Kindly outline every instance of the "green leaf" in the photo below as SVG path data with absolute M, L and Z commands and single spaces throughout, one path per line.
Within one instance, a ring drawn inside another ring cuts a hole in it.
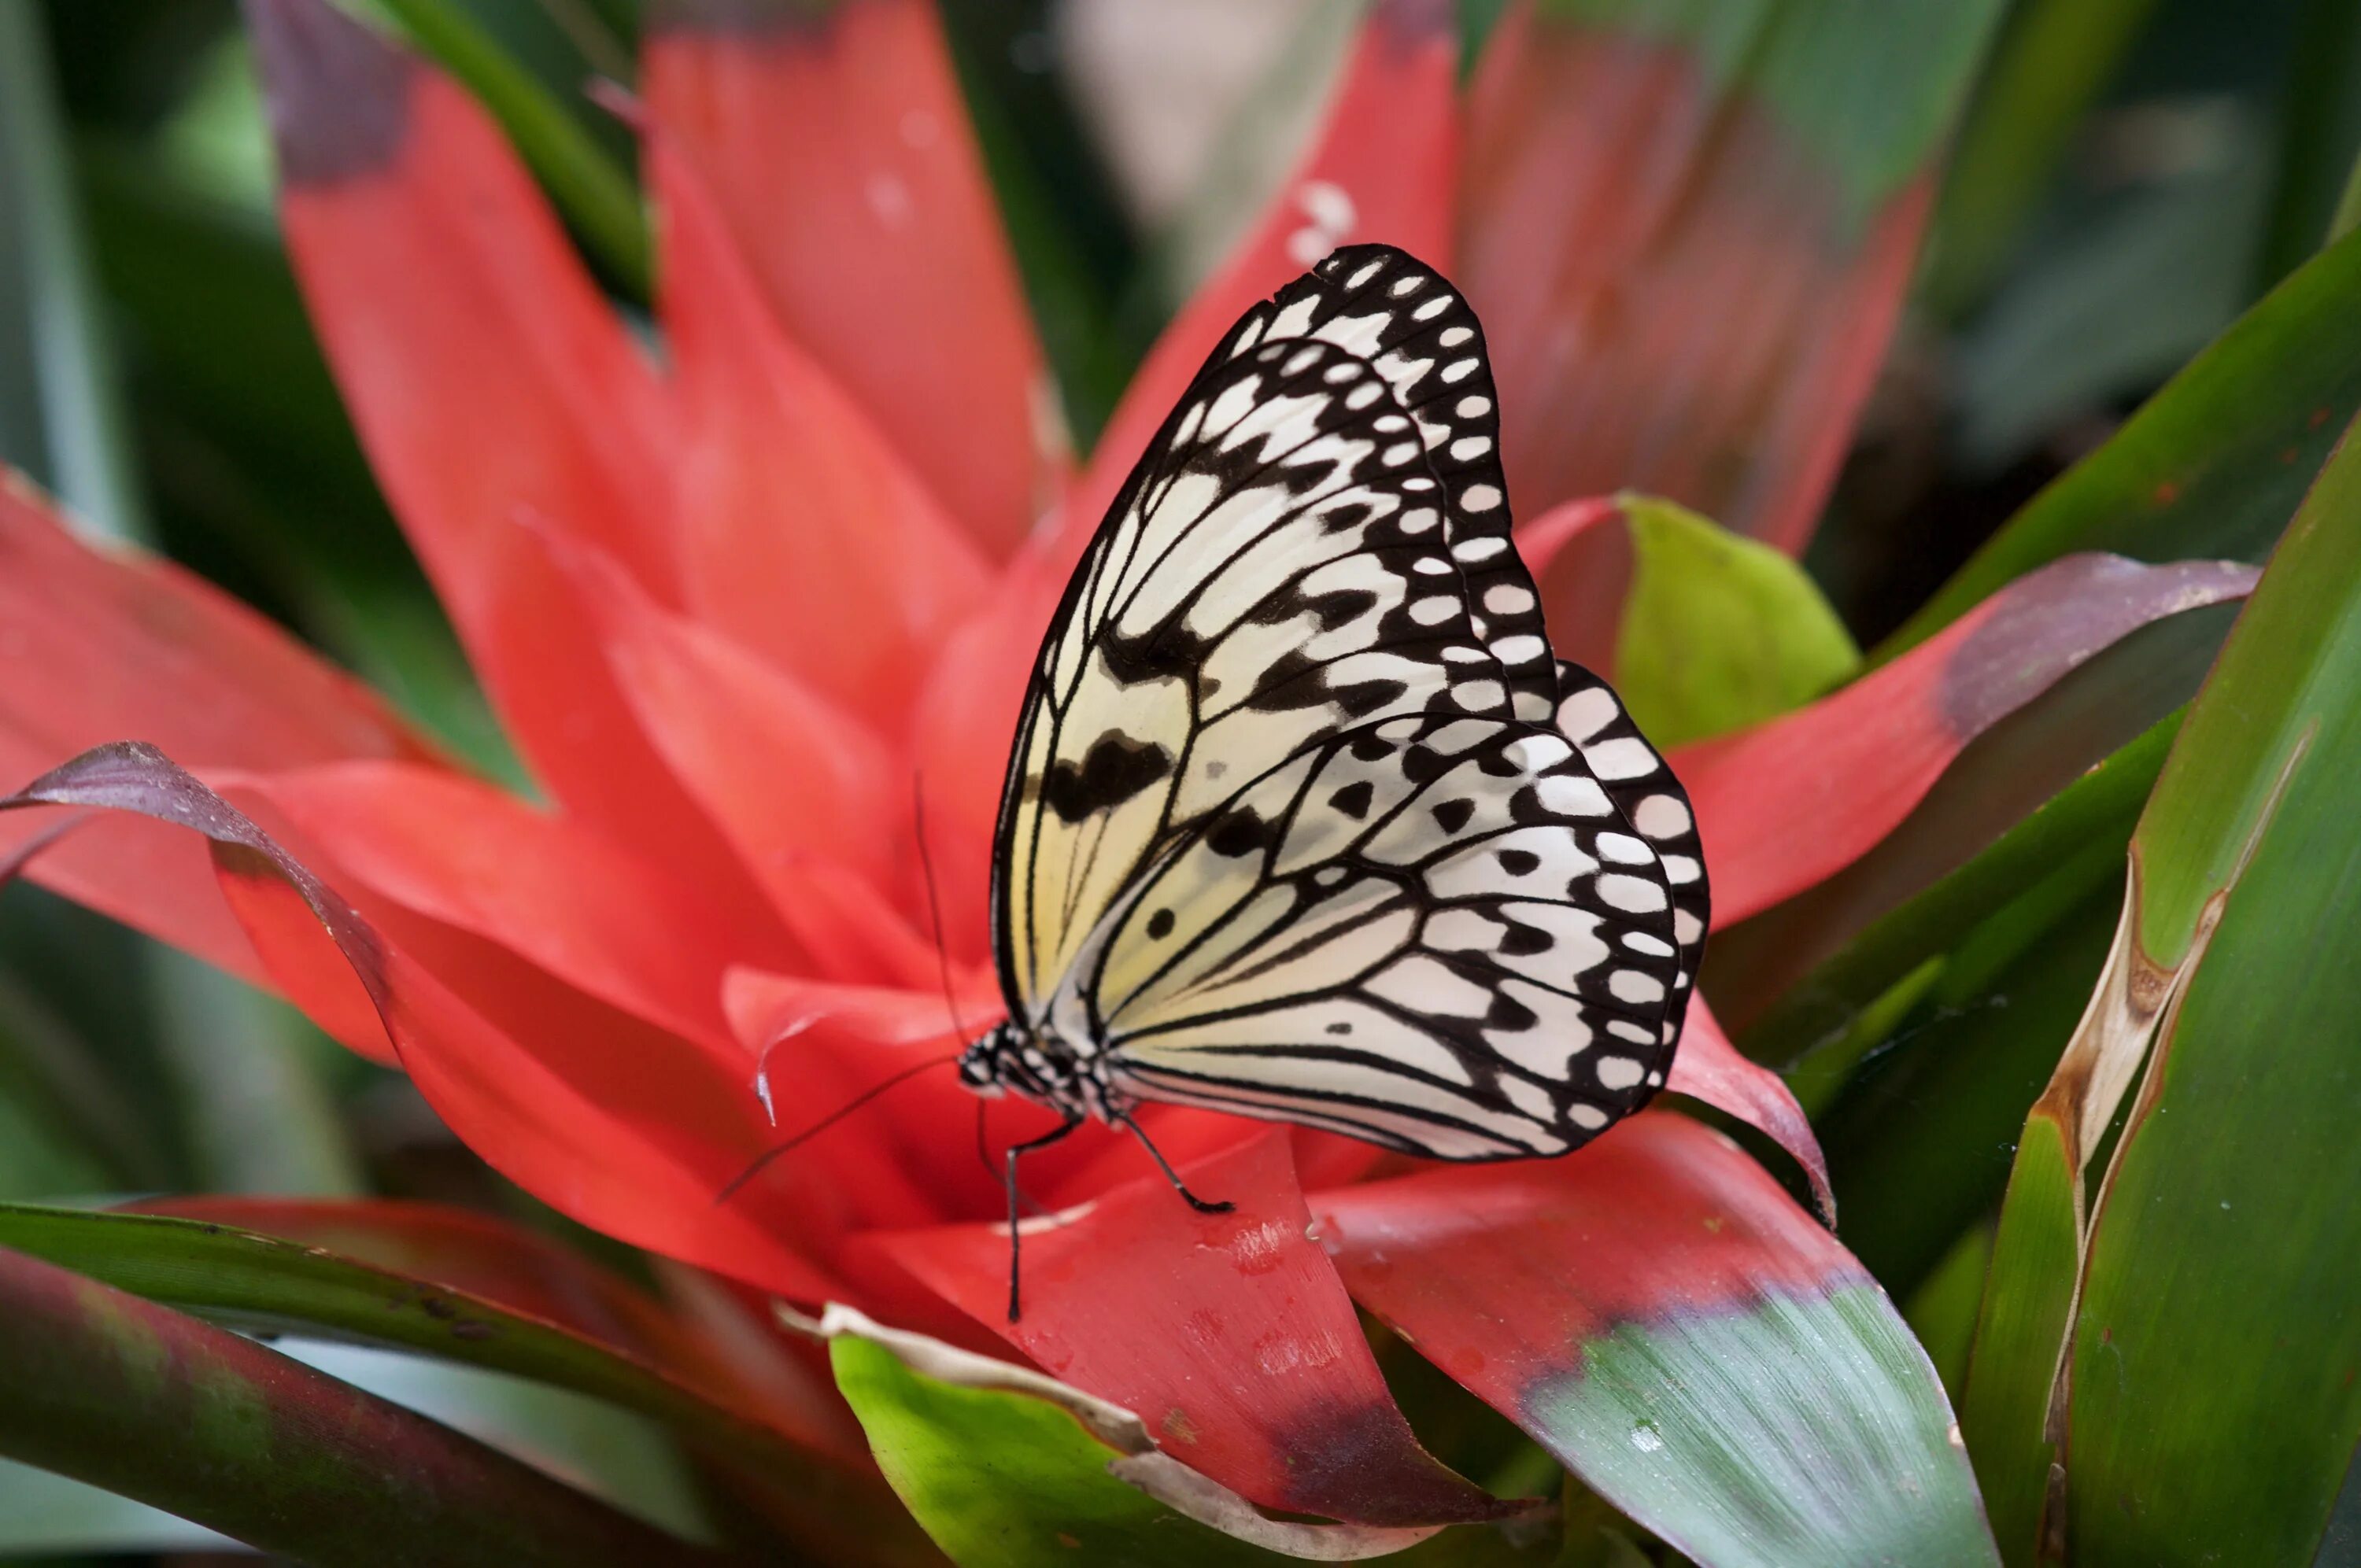
M 2104 649 L 1973 740 L 1899 826 L 1861 859 L 1815 887 L 1717 934 L 1702 980 L 1719 1016 L 1765 1061 L 1782 1063 L 1850 1024 L 1857 1010 L 1938 951 L 1948 938 L 2036 884 L 2074 872 L 2090 886 L 2113 875 L 2147 780 L 2114 779 L 2114 841 L 2110 850 L 2077 830 L 2096 827 L 2107 806 L 2095 790 L 2079 810 L 1986 867 L 1986 875 L 1962 885 L 1941 925 L 1883 946 L 1849 978 L 1816 974 L 1887 916 L 1965 867 L 2012 831 L 2193 696 L 2235 610 L 2219 603 L 2164 617 Z M 2152 777 L 2160 751 L 2145 764 Z
M 494 1450 L 240 1337 L 24 1255 L 0 1251 L 0 1318 L 9 1322 L 10 1354 L 0 1357 L 0 1453 L 137 1498 L 265 1550 L 312 1561 L 350 1563 L 637 1563 L 699 1561 L 704 1554 Z
M 2157 0 L 2035 0 L 2014 9 L 1964 123 L 1938 206 L 1923 292 L 1937 311 L 1952 315 L 1971 303 L 2005 260 L 2029 214 L 2043 194 L 2082 116 L 2111 79 L 2127 49 L 2138 37 Z
M 1136 237 L 1099 154 L 1071 101 L 1067 71 L 1027 69 L 1043 24 L 1038 5 L 950 5 L 939 8 L 972 124 L 1072 438 L 1082 452 L 1091 448 L 1170 307 L 1159 298 L 1153 312 L 1130 308 L 1139 273 Z
M 2361 1432 L 2361 1387 L 2324 1369 L 2361 1365 L 2361 1220 L 2349 1197 L 2361 1184 L 2361 1141 L 2353 1136 L 2352 1021 L 2361 1014 L 2361 972 L 2348 944 L 2361 926 L 2361 822 L 2353 810 L 2353 780 L 2361 766 L 2361 445 L 2348 442 L 2297 519 L 2169 762 L 2140 831 L 2139 949 L 2153 961 L 2202 950 L 2177 1017 L 2168 1015 L 2143 1093 L 2124 1133 L 2096 1217 L 2074 1340 L 2068 1528 L 2095 1564 L 2205 1550 L 2255 1563 L 2310 1562 Z M 2235 887 L 2208 946 L 2196 934 L 2217 889 Z
M 2003 7 L 1979 0 L 1922 7 L 1865 5 L 1837 0 L 1755 0 L 1752 4 L 1673 5 L 1662 0 L 1543 0 L 1541 15 L 1686 44 L 1710 78 L 1743 82 L 1769 104 L 1793 135 L 1835 174 L 1848 207 L 1858 217 L 1916 174 L 1952 120 Z
M 429 55 L 467 86 L 499 122 L 569 224 L 612 280 L 636 300 L 649 297 L 652 270 L 648 228 L 631 178 L 590 136 L 578 117 L 452 0 L 376 0 Z
M 889 1482 L 946 1553 L 965 1568 L 1088 1563 L 1243 1564 L 1268 1563 L 1267 1554 L 1191 1521 L 1181 1520 L 1145 1494 L 1107 1474 L 1108 1450 L 1055 1405 L 1013 1393 L 952 1387 L 922 1377 L 883 1346 L 846 1336 L 831 1343 L 831 1354 L 840 1389 L 853 1406 Z
M 2077 1192 L 2062 1129 L 2052 1119 L 2027 1121 L 2011 1173 L 1974 1337 L 1960 1426 L 1985 1498 L 1986 1510 L 2009 1568 L 2025 1568 L 2034 1562 L 2055 1449 L 2048 1432 L 2049 1390 L 2061 1341 L 2069 1323 L 2077 1269 Z
M 2027 1418 L 2037 1408 L 2063 1414 L 2037 1535 L 2070 1541 L 2080 1563 L 2212 1559 L 2264 1564 L 2310 1563 L 2326 1530 L 2361 1430 L 2361 1387 L 2334 1370 L 2361 1365 L 2361 1220 L 2348 1196 L 2361 1181 L 2361 1143 L 2353 1138 L 2352 1019 L 2361 1014 L 2361 970 L 2342 948 L 2361 924 L 2361 822 L 2352 811 L 2351 778 L 2361 766 L 2361 444 L 2347 439 L 2303 503 L 2176 743 L 2134 839 L 2135 872 L 2107 976 L 2027 1124 L 2001 1234 L 2040 1241 L 2036 1262 L 1994 1261 L 1986 1339 L 2012 1343 L 2010 1320 L 2068 1336 L 2064 1381 L 2054 1393 L 2041 1369 L 2059 1346 L 2055 1334 L 1974 1369 L 1970 1396 L 1987 1406 L 2000 1489 L 2026 1496 L 2042 1456 Z M 2122 1130 L 2087 1222 L 2075 1202 L 2124 1103 Z M 2061 1207 L 2081 1271 L 2056 1267 Z
M 2305 0 L 2299 9 L 2288 64 L 2288 80 L 2279 92 L 2279 164 L 2258 264 L 2262 284 L 2274 283 L 2322 246 L 2352 226 L 2343 220 L 2361 139 L 2361 10 L 2344 0 Z
M 2074 1027 L 2104 959 L 2122 885 L 2121 845 L 2095 886 L 2038 887 L 1976 928 L 1910 1010 L 1891 1026 L 1816 1124 L 1828 1157 L 1845 1240 L 1890 1290 L 1914 1294 L 1929 1281 L 1958 1238 L 1994 1208 L 2008 1180 L 2014 1142 Z
M 2310 261 L 2235 323 L 2107 441 L 2021 509 L 1905 626 L 1872 652 L 1879 663 L 1924 640 L 2001 587 L 2042 564 L 2080 550 L 2106 550 L 2149 561 L 2207 556 L 2260 560 L 2268 552 L 2361 400 L 2361 236 L 2347 236 Z
M 784 1434 L 648 1300 L 587 1265 L 555 1281 L 536 1273 L 543 1250 L 520 1242 L 509 1292 L 533 1306 L 531 1311 L 442 1282 L 445 1277 L 479 1280 L 483 1266 L 455 1252 L 422 1214 L 386 1205 L 278 1205 L 248 1201 L 258 1223 L 277 1211 L 303 1240 L 281 1240 L 207 1220 L 0 1204 L 0 1245 L 67 1266 L 115 1287 L 238 1329 L 307 1335 L 420 1354 L 588 1395 L 655 1420 L 770 1501 L 783 1526 L 836 1558 L 910 1563 L 906 1523 L 873 1482 L 846 1472 Z M 403 1269 L 375 1266 L 316 1244 L 320 1241 L 403 1260 Z M 566 1321 L 541 1315 L 571 1308 Z
M 1993 476 L 2036 453 L 2070 424 L 2146 395 L 2191 361 L 2250 304 L 2253 237 L 2261 216 L 2265 162 L 2260 139 L 2246 122 L 2231 119 L 2212 159 L 2118 194 L 2085 222 L 2036 248 L 1959 335 L 1953 354 L 1953 446 L 1959 464 L 1975 475 Z
M 1158 1450 L 1136 1414 L 1038 1374 L 914 1334 L 881 1327 L 845 1307 L 830 1307 L 818 1321 L 785 1316 L 795 1326 L 828 1336 L 838 1385 L 858 1416 L 886 1479 L 944 1552 L 965 1568 L 1016 1568 L 1100 1563 L 1146 1568 L 1265 1564 L 1297 1558 L 1341 1561 L 1378 1556 L 1403 1568 L 1544 1568 L 1556 1548 L 1520 1522 L 1433 1531 L 1279 1522 Z
M 1763 1062 L 1800 1064 L 1836 1043 L 1908 975 L 1955 950 L 1977 926 L 2040 883 L 2098 888 L 2119 878 L 2123 851 L 2180 720 L 2177 713 L 2153 727 L 2037 808 L 1965 863 L 1868 925 L 1836 952 L 1786 989 L 1741 1036 L 1747 1054 Z
M 344 1196 L 365 1190 L 365 1175 L 331 1091 L 331 1075 L 351 1065 L 348 1056 L 294 1007 L 185 953 L 156 944 L 147 953 L 162 1025 L 159 1035 L 194 1170 L 204 1187 L 225 1191 Z
M 1991 1225 L 1976 1225 L 1961 1235 L 1940 1263 L 1912 1293 L 1904 1310 L 1905 1319 L 1935 1365 L 1946 1389 L 1956 1401 L 1965 1386 L 1968 1362 L 1994 1238 Z
M 484 1297 L 353 1260 L 323 1249 L 209 1223 L 159 1215 L 97 1212 L 21 1204 L 0 1204 L 0 1245 L 46 1259 L 125 1290 L 235 1326 L 269 1332 L 298 1332 L 406 1350 L 511 1374 L 597 1396 L 664 1420 L 701 1447 L 753 1469 L 807 1462 L 802 1452 L 735 1408 L 724 1390 L 696 1386 L 643 1355 L 555 1323 L 510 1310 Z
M 91 274 L 41 12 L 36 5 L 0 6 L 0 248 L 9 253 L 0 271 L 15 275 L 23 297 L 0 300 L 0 312 L 24 312 L 28 323 L 25 342 L 34 368 L 28 387 L 37 407 L 0 430 L 0 458 L 21 465 L 60 498 L 91 527 L 122 539 L 143 537 L 148 530 L 113 356 L 107 348 L 101 306 Z
M 1859 666 L 1860 655 L 1841 622 L 1799 565 L 1777 549 L 1737 535 L 1668 500 L 1632 497 L 1620 501 L 1634 550 L 1635 576 L 1618 640 L 1618 686 L 1641 727 L 1661 749 L 1741 729 L 1801 706 L 1843 681 Z
M 236 1544 L 220 1534 L 132 1499 L 34 1467 L 0 1459 L 0 1560 L 111 1553 L 233 1551 Z

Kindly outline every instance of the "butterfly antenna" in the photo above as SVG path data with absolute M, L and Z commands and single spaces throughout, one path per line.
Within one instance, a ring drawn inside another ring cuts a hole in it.
M 958 1052 L 926 1060 L 903 1069 L 866 1090 L 817 1123 L 764 1151 L 718 1193 L 714 1201 L 717 1205 L 726 1202 L 773 1163 L 893 1089 L 926 1071 L 958 1062 Z
M 939 982 L 953 1028 L 962 1044 L 970 1037 L 959 1014 L 950 978 L 938 894 L 926 828 L 922 773 L 913 772 L 913 811 L 915 838 L 926 891 L 930 925 L 937 953 Z

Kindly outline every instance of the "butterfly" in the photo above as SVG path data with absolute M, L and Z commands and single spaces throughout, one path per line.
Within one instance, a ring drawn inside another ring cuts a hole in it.
M 1687 796 L 1604 680 L 1551 654 L 1535 587 L 1512 543 L 1492 376 L 1476 314 L 1439 273 L 1395 247 L 1343 247 L 1238 320 L 1177 403 L 1090 542 L 1050 621 L 1022 705 L 994 837 L 992 945 L 1008 1015 L 958 1058 L 962 1082 L 982 1095 L 1017 1095 L 1061 1113 L 1057 1130 L 1008 1149 L 1012 1321 L 1016 1320 L 1017 1159 L 1094 1118 L 1137 1135 L 1183 1198 L 1204 1211 L 1134 1119 L 1143 1102 L 1187 1104 L 1326 1130 L 1431 1159 L 1480 1161 L 1565 1155 L 1645 1103 L 1665 1083 L 1708 927 L 1708 887 Z

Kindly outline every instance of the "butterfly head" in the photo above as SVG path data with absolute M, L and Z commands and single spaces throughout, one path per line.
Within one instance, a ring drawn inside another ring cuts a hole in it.
M 1102 1097 L 1084 1063 L 1070 1050 L 1011 1019 L 998 1024 L 970 1045 L 958 1060 L 961 1084 L 979 1095 L 994 1098 L 1011 1094 L 1076 1115 L 1097 1112 Z
M 1024 1091 L 1024 1036 L 1013 1020 L 1000 1022 L 968 1046 L 957 1062 L 961 1081 L 970 1091 L 987 1097 L 999 1097 L 1013 1088 Z

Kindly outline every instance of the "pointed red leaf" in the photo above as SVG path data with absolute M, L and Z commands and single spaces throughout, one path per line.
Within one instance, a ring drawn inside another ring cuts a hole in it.
M 609 553 L 660 600 L 677 598 L 666 535 L 672 413 L 652 368 L 594 288 L 533 182 L 487 115 L 450 80 L 394 49 L 322 0 L 250 0 L 249 14 L 280 148 L 282 222 L 298 280 L 373 466 L 511 735 L 550 792 L 572 811 L 670 860 L 749 922 L 764 921 L 744 872 L 650 751 L 607 680 L 577 605 L 521 523 L 530 520 Z
M 29 480 L 0 468 L 0 719 L 27 740 L 54 750 L 53 761 L 127 733 L 153 736 L 211 765 L 276 767 L 357 756 L 431 760 L 434 751 L 364 685 L 331 665 L 261 616 L 188 571 L 128 546 L 96 543 L 75 537 Z
M 2255 579 L 2253 569 L 2232 563 L 2189 562 L 2150 566 L 2113 555 L 2081 554 L 2054 562 L 1996 594 L 1933 639 L 1817 703 L 1741 734 L 1680 749 L 1669 760 L 1690 794 L 1713 877 L 1715 924 L 1731 925 L 1825 879 L 1867 852 L 1904 819 L 1968 742 L 2103 648 L 2160 617 L 2243 597 Z
M 27 880 L 260 987 L 272 986 L 245 935 L 222 901 L 203 846 L 161 825 L 135 818 L 101 816 L 35 852 L 35 843 L 59 826 L 55 813 L 27 812 L 17 817 L 0 817 L 0 854 L 29 857 L 22 872 Z M 31 779 L 56 762 L 59 753 L 49 746 L 27 743 L 0 729 L 0 779 L 14 784 Z
M 765 306 L 697 176 L 661 130 L 649 142 L 648 165 L 659 208 L 662 279 L 659 303 L 681 396 L 682 432 L 672 513 L 685 602 L 690 612 L 772 659 L 821 693 L 860 711 L 902 712 L 945 630 L 982 600 L 990 577 L 986 560 L 827 371 L 784 334 Z
M 664 870 L 578 823 L 543 812 L 490 785 L 444 771 L 392 762 L 355 762 L 266 774 L 211 774 L 215 787 L 266 798 L 313 842 L 331 846 L 344 883 L 512 950 L 575 987 L 675 1034 L 727 1039 L 720 1004 L 723 968 L 743 945 L 729 922 Z
M 1684 1094 L 1719 1109 L 1770 1136 L 1800 1164 L 1810 1183 L 1817 1205 L 1830 1225 L 1836 1223 L 1836 1208 L 1826 1157 L 1806 1116 L 1782 1078 L 1775 1072 L 1740 1055 L 1701 997 L 1691 994 L 1683 1033 L 1666 1086 L 1671 1092 Z
M 241 813 L 151 748 L 126 743 L 95 750 L 44 776 L 0 807 L 41 804 L 115 807 L 192 829 L 212 840 L 223 890 L 275 981 L 323 1025 L 349 1038 L 373 1014 L 426 1099 L 459 1137 L 511 1179 L 566 1213 L 617 1237 L 806 1300 L 825 1297 L 835 1284 L 799 1247 L 797 1239 L 862 1223 L 907 1223 L 928 1207 L 895 1204 L 891 1191 L 865 1179 L 840 1193 L 812 1183 L 749 1190 L 725 1204 L 715 1198 L 769 1140 L 741 1053 L 718 1051 L 643 1025 L 511 961 L 498 984 L 484 943 L 396 910 L 402 939 L 368 922 Z M 422 941 L 470 988 L 464 995 L 411 948 Z
M 1690 1557 L 1719 1563 L 1991 1563 L 1996 1561 L 1939 1384 L 1894 1310 L 1856 1260 L 1728 1139 L 1678 1115 L 1647 1112 L 1565 1158 L 1453 1168 L 1312 1196 L 1312 1212 L 1352 1294 L 1441 1368 L 1521 1425 L 1610 1501 Z
M 718 196 L 721 213 L 784 327 L 866 409 L 943 503 L 993 555 L 1006 556 L 1033 526 L 1051 469 L 1041 432 L 1047 375 L 933 6 L 923 0 L 860 0 L 819 6 L 789 0 L 671 0 L 652 9 L 642 83 L 653 121 L 678 137 Z
M 280 154 L 282 218 L 313 314 L 404 523 L 463 625 L 480 608 L 487 554 L 520 500 L 581 531 L 661 593 L 674 581 L 660 523 L 667 415 L 654 374 L 571 250 L 559 223 L 489 117 L 450 79 L 400 51 L 321 0 L 249 0 L 248 12 Z
M 1899 39 L 1824 23 L 1815 6 L 1776 3 L 1722 16 L 1642 0 L 1605 10 L 1515 6 L 1494 31 L 1471 87 L 1463 192 L 1460 283 L 1484 319 L 1499 390 L 1502 454 L 1515 502 L 1530 513 L 1576 497 L 1629 488 L 1665 496 L 1793 552 L 1808 538 L 1893 329 L 1930 204 L 1927 164 L 1973 71 L 1996 5 L 1965 5 L 1925 24 L 1892 17 Z M 1579 545 L 1543 592 L 1563 654 L 1600 668 L 1629 566 L 1616 536 Z
M 267 769 L 355 756 L 431 762 L 434 751 L 369 691 L 256 613 L 192 574 L 131 548 L 77 539 L 27 479 L 0 467 L 0 786 L 12 786 L 92 746 L 133 734 L 217 764 Z M 94 820 L 32 861 L 33 880 L 253 981 L 260 974 L 249 948 L 223 908 L 202 850 L 164 828 L 112 816 Z M 38 813 L 0 823 L 0 853 L 17 847 L 47 828 Z
M 839 1113 L 866 1088 L 932 1061 L 939 1064 L 890 1091 L 890 1097 L 857 1111 L 859 1137 L 897 1152 L 903 1169 L 918 1179 L 944 1216 L 996 1213 L 1004 1199 L 993 1168 L 976 1157 L 978 1100 L 962 1087 L 950 1059 L 1003 1013 L 995 981 L 983 975 L 955 981 L 956 1025 L 941 991 L 834 983 L 739 968 L 730 974 L 726 1004 L 740 1039 L 754 1056 L 757 1089 L 774 1113 L 779 1138 L 793 1136 Z M 833 1156 L 818 1147 L 808 1158 L 827 1167 Z M 814 1081 L 845 1086 L 843 1091 L 815 1091 Z
M 908 809 L 906 774 L 874 732 L 839 706 L 721 632 L 661 609 L 609 561 L 553 532 L 539 536 L 588 617 L 609 673 L 636 724 L 685 789 L 725 836 L 807 954 L 830 976 L 846 979 L 899 979 L 933 973 L 932 952 L 877 888 L 903 883 L 899 830 Z
M 1263 1132 L 1225 1154 L 1185 1168 L 1193 1191 L 1237 1205 L 1234 1213 L 1198 1215 L 1154 1172 L 1053 1219 L 1025 1223 L 1023 1319 L 1006 1321 L 1008 1241 L 1005 1226 L 969 1226 L 884 1238 L 894 1259 L 1019 1348 L 1050 1374 L 1137 1411 L 1167 1452 L 1263 1505 L 1359 1523 L 1411 1525 L 1498 1517 L 1508 1510 L 1424 1453 L 1391 1399 L 1343 1288 L 1311 1234 L 1284 1129 Z
M 1364 24 L 1321 133 L 1244 241 L 1185 304 L 1148 354 L 1111 418 L 1093 455 L 1085 481 L 1060 524 L 1071 561 L 1213 346 L 1245 310 L 1288 283 L 1340 244 L 1378 240 L 1402 247 L 1446 273 L 1451 269 L 1451 219 L 1458 151 L 1457 24 L 1454 7 L 1429 0 L 1384 0 Z

